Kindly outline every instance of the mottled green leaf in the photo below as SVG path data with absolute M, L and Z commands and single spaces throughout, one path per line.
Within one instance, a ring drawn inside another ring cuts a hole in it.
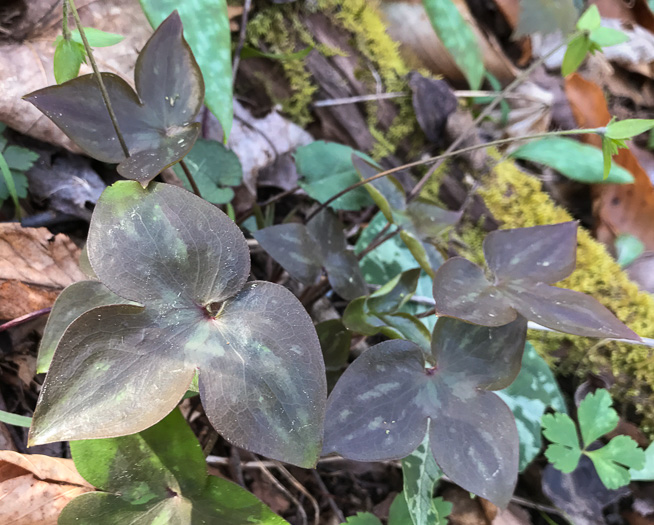
M 77 77 L 82 63 L 86 62 L 86 52 L 83 45 L 72 40 L 66 40 L 62 38 L 58 43 L 55 50 L 53 62 L 54 74 L 56 82 L 61 84 Z
M 109 73 L 101 73 L 119 126 L 131 156 L 126 158 L 119 143 L 94 75 L 84 75 L 58 86 L 53 86 L 36 91 L 23 97 L 33 104 L 58 126 L 89 156 L 108 163 L 119 163 L 118 171 L 123 176 L 146 184 L 162 171 L 184 157 L 192 147 L 200 131 L 200 124 L 193 122 L 203 103 L 204 85 L 200 70 L 182 34 L 182 25 L 178 15 L 174 13 L 156 30 L 139 55 L 135 69 L 136 92 L 119 76 Z M 160 67 L 163 62 L 167 67 Z
M 57 522 L 61 525 L 113 525 L 118 523 L 145 524 L 159 523 L 200 525 L 209 522 L 224 525 L 242 525 L 246 523 L 256 523 L 264 525 L 281 525 L 287 522 L 275 514 L 255 497 L 237 485 L 221 478 L 209 476 L 201 447 L 179 410 L 175 410 L 155 426 L 136 434 L 119 438 L 71 442 L 71 452 L 78 472 L 99 490 L 81 495 L 71 501 L 63 510 Z
M 622 435 L 615 437 L 606 445 L 598 449 L 586 452 L 586 454 L 592 461 L 603 484 L 609 489 L 615 489 L 629 484 L 631 478 L 629 468 L 640 469 L 645 465 L 645 452 L 639 448 L 636 442 L 628 436 Z
M 507 230 L 497 230 L 487 235 L 482 247 L 492 276 L 487 278 L 482 268 L 460 257 L 449 259 L 436 273 L 433 285 L 436 312 L 440 315 L 453 317 L 488 326 L 498 326 L 514 318 L 516 312 L 528 319 L 555 330 L 588 337 L 611 337 L 638 340 L 638 336 L 595 299 L 587 295 L 549 285 L 568 276 L 574 270 L 576 257 L 576 222 Z
M 520 0 L 520 17 L 518 25 L 515 32 L 515 36 L 531 35 L 535 33 L 539 33 L 544 35 L 560 31 L 565 37 L 575 29 L 575 25 L 579 15 L 573 0 Z
M 205 98 L 206 105 L 221 123 L 226 141 L 230 134 L 233 120 L 231 35 L 226 0 L 186 0 L 182 2 L 175 0 L 139 0 L 148 19 L 153 27 L 158 27 L 174 10 L 178 10 L 184 26 L 184 35 L 199 65 L 207 87 Z
M 262 247 L 294 278 L 307 285 L 315 284 L 324 269 L 332 287 L 341 297 L 350 300 L 367 293 L 367 287 L 356 257 L 348 248 L 342 224 L 330 210 L 323 210 L 306 225 L 296 223 L 277 225 L 256 231 L 252 234 Z
M 365 352 L 350 365 L 329 397 L 326 422 L 324 452 L 338 452 L 352 460 L 373 461 L 406 457 L 422 442 L 430 424 L 430 445 L 437 463 L 447 476 L 463 487 L 500 505 L 508 504 L 517 478 L 518 460 L 518 438 L 515 423 L 508 407 L 496 396 L 486 390 L 505 387 L 517 374 L 526 334 L 526 322 L 522 317 L 508 325 L 496 328 L 481 327 L 442 317 L 437 322 L 432 341 L 432 353 L 428 354 L 411 342 L 400 340 L 388 341 L 377 345 Z M 482 419 L 486 422 L 481 428 L 478 423 Z
M 452 0 L 423 0 L 423 4 L 433 27 L 439 38 L 465 76 L 471 89 L 475 90 L 480 88 L 485 72 L 481 48 L 475 34 L 469 24 L 463 17 Z
M 49 316 L 39 348 L 37 363 L 37 373 L 43 373 L 48 371 L 53 355 L 62 335 L 74 320 L 88 311 L 99 306 L 126 304 L 136 304 L 124 299 L 110 291 L 107 287 L 97 281 L 80 281 L 71 285 L 64 289 L 55 302 Z
M 436 463 L 430 448 L 428 432 L 423 441 L 413 453 L 402 460 L 403 486 L 403 493 L 411 519 L 414 525 L 421 525 L 426 523 L 440 524 L 443 517 L 439 515 L 433 496 L 435 485 L 442 476 L 442 472 Z M 446 524 L 445 519 L 441 523 Z
M 237 155 L 218 142 L 199 138 L 192 149 L 184 160 L 192 175 L 198 187 L 203 198 L 215 204 L 225 204 L 232 201 L 235 191 L 231 188 L 242 184 L 242 167 Z M 175 165 L 173 169 L 179 178 L 184 182 L 184 186 L 189 190 L 193 190 L 183 170 L 179 165 Z
M 579 405 L 577 413 L 579 424 L 584 445 L 586 447 L 605 434 L 615 429 L 619 421 L 619 417 L 616 411 L 612 407 L 612 400 L 608 391 L 604 389 L 599 389 L 592 393 L 588 394 Z
M 559 412 L 566 412 L 566 406 L 557 382 L 548 364 L 540 357 L 531 344 L 527 342 L 520 372 L 515 381 L 506 389 L 496 392 L 512 411 L 516 420 L 520 441 L 520 471 L 522 472 L 540 453 L 542 445 L 541 436 L 541 418 L 549 406 Z
M 581 450 L 575 424 L 567 414 L 559 413 L 547 414 L 542 417 L 543 434 L 551 443 L 545 451 L 545 455 L 550 462 L 559 470 L 565 473 L 569 473 L 575 470 L 581 456 Z
M 341 191 L 360 180 L 351 160 L 353 154 L 369 158 L 364 154 L 344 145 L 322 141 L 316 141 L 310 144 L 298 148 L 295 155 L 296 167 L 300 176 L 299 185 L 313 198 L 319 202 L 323 203 Z M 356 188 L 331 203 L 330 207 L 336 210 L 358 210 L 373 203 L 365 188 Z
M 238 227 L 216 207 L 179 187 L 154 183 L 144 190 L 137 182 L 122 181 L 106 189 L 95 208 L 88 237 L 88 258 L 100 281 L 120 297 L 143 305 L 98 306 L 77 318 L 64 333 L 58 345 L 36 409 L 29 440 L 33 444 L 62 440 L 112 437 L 140 431 L 159 421 L 182 397 L 199 369 L 199 391 L 208 419 L 227 440 L 240 447 L 297 465 L 312 466 L 318 457 L 326 392 L 325 371 L 319 343 L 311 318 L 291 292 L 276 284 L 254 281 L 246 284 L 250 266 L 248 246 Z M 147 411 L 140 405 L 147 399 Z
M 19 426 L 28 428 L 31 426 L 32 418 L 15 414 L 0 410 L 0 422 L 10 425 Z
M 613 165 L 606 179 L 604 178 L 602 153 L 598 148 L 564 137 L 549 137 L 524 144 L 510 155 L 519 159 L 540 163 L 553 168 L 570 179 L 585 183 L 602 183 L 625 184 L 634 183 L 633 175 L 623 168 L 617 165 Z

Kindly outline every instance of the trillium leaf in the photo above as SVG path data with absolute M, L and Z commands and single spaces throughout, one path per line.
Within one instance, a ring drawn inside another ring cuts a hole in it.
M 535 322 L 556 330 L 587 337 L 608 337 L 640 340 L 639 336 L 620 321 L 606 308 L 593 298 L 581 293 L 548 285 L 566 277 L 574 270 L 576 255 L 576 223 L 569 222 L 553 225 L 494 231 L 485 238 L 483 249 L 492 276 L 487 278 L 482 268 L 460 257 L 451 258 L 436 271 L 433 286 L 436 313 L 487 326 L 498 326 L 511 321 L 517 313 Z
M 124 177 L 136 180 L 145 185 L 164 169 L 179 161 L 192 147 L 199 133 L 200 124 L 193 122 L 201 107 L 204 96 L 204 85 L 200 71 L 188 45 L 183 38 L 180 18 L 175 12 L 162 24 L 146 44 L 138 57 L 135 70 L 136 93 L 124 80 L 114 74 L 102 73 L 102 77 L 114 110 L 118 124 L 131 156 L 126 159 L 117 138 L 95 78 L 91 75 L 82 76 L 59 86 L 52 86 L 24 96 L 57 125 L 88 155 L 104 162 L 119 163 L 118 170 Z
M 80 281 L 67 287 L 57 298 L 48 319 L 40 345 L 37 361 L 37 373 L 47 372 L 53 355 L 61 337 L 70 324 L 78 317 L 95 307 L 102 306 L 124 304 L 129 304 L 130 302 L 116 295 L 100 282 L 96 281 Z
M 576 265 L 576 253 L 577 223 L 573 221 L 559 224 L 504 230 L 496 230 L 488 234 L 484 240 L 483 248 L 488 268 L 502 281 L 524 279 L 530 279 L 550 284 L 560 281 L 571 274 Z
M 502 295 L 486 278 L 482 269 L 473 263 L 462 257 L 454 257 L 447 260 L 437 272 L 433 285 L 433 293 L 437 315 L 446 315 L 472 322 L 492 326 L 501 326 L 514 320 L 517 314 L 510 304 Z
M 59 518 L 60 525 L 85 523 L 103 525 L 119 523 L 151 523 L 155 522 L 201 524 L 210 520 L 226 525 L 241 525 L 245 523 L 258 523 L 266 525 L 281 525 L 287 522 L 275 514 L 251 494 L 237 485 L 226 480 L 208 475 L 205 460 L 200 445 L 179 411 L 175 410 L 157 425 L 138 434 L 113 439 L 93 440 L 71 443 L 71 450 L 77 470 L 99 490 L 77 497 L 65 507 Z
M 249 255 L 246 241 L 237 226 L 223 212 L 179 187 L 154 183 L 144 190 L 138 183 L 123 181 L 108 188 L 99 200 L 91 224 L 88 243 L 89 259 L 101 282 L 121 297 L 143 304 L 98 307 L 77 318 L 61 337 L 36 410 L 30 437 L 31 443 L 116 436 L 138 432 L 162 419 L 181 398 L 199 369 L 199 390 L 208 418 L 227 439 L 244 448 L 298 465 L 309 466 L 318 458 L 326 393 L 325 373 L 319 343 L 310 318 L 297 299 L 283 287 L 262 281 L 245 284 L 249 271 Z M 148 411 L 138 405 L 141 399 L 148 399 Z
M 324 452 L 338 452 L 348 458 L 363 461 L 385 460 L 406 456 L 422 442 L 429 424 L 431 446 L 435 459 L 446 475 L 465 488 L 500 505 L 508 503 L 517 479 L 518 463 L 518 435 L 510 410 L 499 398 L 485 389 L 500 387 L 509 383 L 516 373 L 525 341 L 526 322 L 522 317 L 508 325 L 496 328 L 474 326 L 453 319 L 439 318 L 432 339 L 432 355 L 427 354 L 411 342 L 399 340 L 385 342 L 371 348 L 354 361 L 340 379 L 328 400 Z M 462 371 L 473 370 L 468 379 Z M 484 339 L 484 350 L 479 346 Z M 485 424 L 479 427 L 480 418 Z
M 347 242 L 343 232 L 343 226 L 330 210 L 323 210 L 306 225 L 296 224 L 277 225 L 254 232 L 253 235 L 263 248 L 292 276 L 307 285 L 314 284 L 324 269 L 333 288 L 341 297 L 350 300 L 367 293 L 367 286 L 359 268 L 356 256 L 347 247 Z

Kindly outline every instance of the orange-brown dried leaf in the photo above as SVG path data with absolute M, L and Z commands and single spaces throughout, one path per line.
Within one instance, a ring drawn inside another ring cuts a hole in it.
M 55 458 L 42 455 L 25 455 L 11 451 L 0 451 L 0 522 L 13 525 L 55 525 L 60 512 L 66 504 L 80 494 L 95 490 L 77 472 L 71 459 Z
M 645 245 L 647 249 L 654 249 L 654 230 L 651 226 L 654 222 L 654 188 L 647 174 L 631 151 L 622 148 L 613 158 L 614 162 L 628 170 L 634 176 L 635 184 L 615 185 L 604 184 L 593 186 L 593 208 L 596 219 L 596 237 L 611 247 L 616 236 L 622 234 L 630 234 L 639 238 Z M 601 87 L 576 73 L 567 77 L 565 81 L 565 91 L 578 127 L 587 128 L 604 126 L 612 119 Z M 601 147 L 601 138 L 597 135 L 583 135 L 582 140 L 597 147 Z
M 628 2 L 609 0 L 594 0 L 590 3 L 597 5 L 600 15 L 605 18 L 612 18 L 619 19 L 629 24 L 639 25 L 654 33 L 654 15 L 650 9 L 646 0 L 632 0 Z
M 24 228 L 16 223 L 2 223 L 0 227 L 0 319 L 11 319 L 52 305 L 59 292 L 68 285 L 85 278 L 78 266 L 80 250 L 66 235 L 60 234 L 54 235 L 45 228 Z

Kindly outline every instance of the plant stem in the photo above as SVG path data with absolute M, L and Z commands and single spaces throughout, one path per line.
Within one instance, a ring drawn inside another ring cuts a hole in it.
M 0 325 L 0 333 L 6 330 L 50 313 L 51 309 L 52 308 L 48 307 L 37 311 L 31 312 Z
M 401 228 L 397 228 L 397 229 L 385 235 L 384 234 L 388 229 L 392 223 L 388 223 L 388 227 L 386 227 L 372 240 L 368 246 L 357 255 L 357 260 L 360 261 L 368 254 L 381 245 L 401 232 Z
M 240 63 L 240 55 L 243 49 L 245 43 L 248 17 L 251 8 L 252 0 L 244 0 L 243 11 L 241 21 L 241 25 L 239 33 L 239 39 L 234 54 L 232 76 L 232 84 L 235 84 L 237 74 Z
M 69 29 L 68 20 L 68 1 L 64 0 L 63 5 L 63 9 L 62 28 L 63 38 L 67 41 L 71 39 L 71 33 Z
M 200 191 L 193 177 L 191 172 L 183 159 L 179 161 L 179 163 L 187 178 L 190 184 L 193 191 L 198 197 L 202 198 Z
M 580 32 L 575 32 L 565 41 L 532 63 L 528 68 L 523 71 L 491 102 L 486 106 L 469 127 L 460 134 L 450 145 L 443 154 L 445 155 L 451 153 L 458 147 L 475 131 L 477 127 L 507 96 L 521 84 L 539 67 L 549 58 L 570 42 Z M 446 157 L 442 156 L 434 166 L 432 166 L 411 191 L 407 198 L 407 202 L 410 202 L 417 197 L 424 186 L 432 175 L 438 168 Z
M 388 175 L 414 167 L 435 162 L 476 150 L 495 146 L 499 146 L 516 142 L 534 139 L 557 136 L 598 133 L 598 128 L 590 128 L 588 129 L 564 130 L 553 132 L 542 133 L 520 137 L 507 138 L 474 145 L 453 151 L 447 151 L 437 156 L 424 160 L 417 161 L 396 167 L 379 173 L 366 179 L 351 185 L 330 198 L 315 209 L 307 218 L 305 222 L 308 222 L 327 206 L 345 194 L 357 188 Z M 408 203 L 411 194 L 407 198 Z
M 94 58 L 91 46 L 89 44 L 78 13 L 73 0 L 64 0 L 69 6 L 74 18 L 78 30 L 79 30 L 85 49 L 90 61 L 94 74 L 99 86 L 103 100 L 123 152 L 126 158 L 130 156 L 128 147 L 120 130 L 109 96 Z

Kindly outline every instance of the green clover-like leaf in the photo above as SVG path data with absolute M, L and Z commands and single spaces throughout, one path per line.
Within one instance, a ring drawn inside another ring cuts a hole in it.
M 57 522 L 61 525 L 113 525 L 119 523 L 143 524 L 166 523 L 183 523 L 193 525 L 216 523 L 223 525 L 242 525 L 246 523 L 255 523 L 263 525 L 280 525 L 288 523 L 275 514 L 254 496 L 234 483 L 208 474 L 204 456 L 200 445 L 179 410 L 175 410 L 155 426 L 137 434 L 117 438 L 71 442 L 71 452 L 77 469 L 84 478 L 99 490 L 75 497 L 63 510 Z
M 47 116 L 89 156 L 108 163 L 119 163 L 118 170 L 124 177 L 138 181 L 145 185 L 163 170 L 182 159 L 191 149 L 200 131 L 200 125 L 194 121 L 202 105 L 204 94 L 204 84 L 200 70 L 182 34 L 182 25 L 178 15 L 175 11 L 156 31 L 139 54 L 135 69 L 136 92 L 119 76 L 109 73 L 101 74 L 130 156 L 125 158 L 94 75 L 87 75 L 73 79 L 61 85 L 48 87 L 29 94 L 24 97 Z
M 636 442 L 628 436 L 621 435 L 615 437 L 606 445 L 598 449 L 586 452 L 586 454 L 592 461 L 603 484 L 609 489 L 615 489 L 629 484 L 631 477 L 629 469 L 640 469 L 644 467 L 645 463 L 645 452 L 639 448 Z
M 375 461 L 405 457 L 416 450 L 425 437 L 429 425 L 430 447 L 436 461 L 445 474 L 462 487 L 502 506 L 508 503 L 517 479 L 519 451 L 516 426 L 510 410 L 496 395 L 489 391 L 507 387 L 518 373 L 526 337 L 526 320 L 520 317 L 512 323 L 495 328 L 472 325 L 453 319 L 441 318 L 437 321 L 429 354 L 413 343 L 401 340 L 383 342 L 366 351 L 349 366 L 330 395 L 327 411 L 324 452 L 338 452 L 348 458 L 361 461 Z
M 604 389 L 599 389 L 592 393 L 588 394 L 580 403 L 578 409 L 578 419 L 584 446 L 587 447 L 596 440 L 605 434 L 615 429 L 619 421 L 619 417 L 616 411 L 612 407 L 612 400 L 608 391 Z
M 565 278 L 574 270 L 576 259 L 576 222 L 566 222 L 561 224 L 492 231 L 484 240 L 483 249 L 492 278 L 487 278 L 482 268 L 461 257 L 454 257 L 445 262 L 436 272 L 433 288 L 436 313 L 488 326 L 499 326 L 513 320 L 519 314 L 530 320 L 558 331 L 589 337 L 610 337 L 640 340 L 639 336 L 622 323 L 605 307 L 588 295 L 549 285 Z
M 324 269 L 332 287 L 341 297 L 350 300 L 367 293 L 367 286 L 360 271 L 357 259 L 353 252 L 348 250 L 342 224 L 331 211 L 325 209 L 308 222 L 306 226 L 298 223 L 281 224 L 258 230 L 252 234 L 263 248 L 294 278 L 306 285 L 316 284 Z
M 60 338 L 36 408 L 29 442 L 33 444 L 64 440 L 112 437 L 141 431 L 159 421 L 182 398 L 198 369 L 200 395 L 209 420 L 230 443 L 293 464 L 311 466 L 319 454 L 326 392 L 325 370 L 319 344 L 311 319 L 296 298 L 284 287 L 266 282 L 247 282 L 250 265 L 248 246 L 238 227 L 220 210 L 183 189 L 165 184 L 152 183 L 145 190 L 137 182 L 121 181 L 106 189 L 98 202 L 91 223 L 87 247 L 90 262 L 101 283 L 124 300 L 139 303 L 96 307 L 75 319 Z
M 569 473 L 575 470 L 579 462 L 582 451 L 579 444 L 579 440 L 574 422 L 567 414 L 560 413 L 546 414 L 542 418 L 543 433 L 548 440 L 552 442 L 545 451 L 546 458 L 559 470 L 565 473 Z

